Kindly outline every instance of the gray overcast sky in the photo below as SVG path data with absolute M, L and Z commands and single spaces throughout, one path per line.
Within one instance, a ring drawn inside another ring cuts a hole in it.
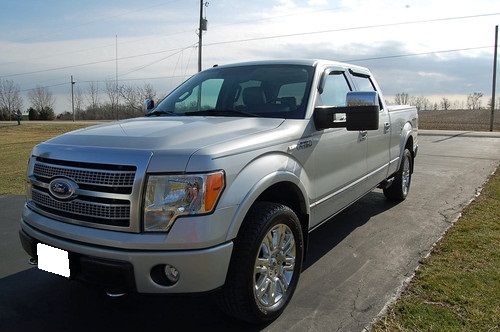
M 388 96 L 403 91 L 416 95 L 438 96 L 445 95 L 458 99 L 475 90 L 490 95 L 494 26 L 500 22 L 500 2 L 489 0 L 466 1 L 392 0 L 367 1 L 361 0 L 330 1 L 322 0 L 263 0 L 247 1 L 210 0 L 206 12 L 210 27 L 204 37 L 205 44 L 203 60 L 205 68 L 217 64 L 260 59 L 289 58 L 322 58 L 336 60 L 353 60 L 454 49 L 477 48 L 469 50 L 396 58 L 366 60 L 354 62 L 372 69 Z M 115 78 L 115 34 L 118 34 L 118 58 L 131 57 L 118 61 L 118 78 L 131 84 L 153 83 L 161 96 L 172 88 L 183 78 L 150 79 L 156 77 L 189 75 L 196 71 L 196 49 L 188 46 L 197 42 L 195 31 L 197 26 L 198 0 L 150 0 L 138 2 L 130 0 L 84 1 L 30 1 L 2 0 L 0 7 L 0 76 L 15 75 L 8 78 L 18 82 L 23 90 L 39 85 L 46 86 L 65 83 L 73 74 L 77 82 Z M 56 113 L 68 109 L 69 84 L 50 87 L 57 98 Z M 394 23 L 426 20 L 489 14 L 489 16 L 380 27 L 373 26 Z M 218 42 L 320 31 L 341 30 L 312 34 L 219 44 Z M 113 60 L 96 64 L 48 71 L 43 70 L 106 60 Z M 16 75 L 34 71 L 44 71 L 25 75 Z M 85 90 L 87 84 L 82 82 L 78 85 Z M 146 56 L 134 56 L 145 53 L 154 53 Z M 187 47 L 182 51 L 167 51 Z

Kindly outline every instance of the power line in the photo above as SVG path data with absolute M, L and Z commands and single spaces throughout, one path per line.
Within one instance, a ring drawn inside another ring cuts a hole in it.
M 393 55 L 374 57 L 358 59 L 354 59 L 340 60 L 342 62 L 357 62 L 375 60 L 395 58 L 399 58 L 415 56 L 426 55 L 445 53 L 449 53 L 462 51 L 475 50 L 481 49 L 492 48 L 492 46 L 480 46 L 478 47 L 474 47 L 454 49 L 442 50 L 425 52 L 413 53 Z
M 138 81 L 147 80 L 168 79 L 180 78 L 189 77 L 193 75 L 194 74 L 183 74 L 185 75 L 163 76 L 152 77 L 130 78 L 126 78 L 120 80 L 122 81 Z M 66 82 L 62 82 L 60 83 L 43 86 L 37 86 L 33 88 L 29 88 L 20 90 L 20 92 L 24 92 L 38 89 L 39 88 L 47 88 L 65 85 L 69 84 Z M 89 83 L 93 82 L 100 83 L 104 83 L 108 81 L 108 80 L 103 79 L 105 80 L 100 79 L 102 80 L 89 80 L 75 81 L 75 84 Z
M 78 64 L 51 68 L 47 69 L 38 70 L 29 72 L 18 73 L 5 75 L 0 76 L 0 78 L 4 78 L 11 77 L 27 75 L 59 70 L 91 65 L 109 62 L 115 61 L 117 59 L 114 58 Z M 175 48 L 173 49 L 163 50 L 145 53 L 128 56 L 121 57 L 117 60 L 122 60 L 140 57 L 159 54 L 174 51 L 181 50 L 185 48 Z
M 32 88 L 20 90 L 20 92 L 24 92 L 38 89 L 39 88 L 47 88 L 59 86 L 68 84 L 66 83 L 68 82 L 62 82 L 64 83 L 59 83 L 51 85 L 43 86 L 38 86 L 34 88 Z
M 477 47 L 460 48 L 452 49 L 442 50 L 423 52 L 391 55 L 375 57 L 363 58 L 340 60 L 342 62 L 357 62 L 375 60 L 394 58 L 399 58 L 415 56 L 427 55 L 444 53 L 448 53 L 473 50 L 492 48 L 494 46 L 479 46 Z M 194 74 L 188 74 L 186 75 L 181 75 L 163 76 L 151 77 L 129 78 L 122 79 L 122 81 L 131 81 L 150 80 L 163 79 L 182 78 L 191 76 Z M 106 82 L 106 80 L 86 80 L 84 81 L 75 82 L 78 84 L 80 83 L 101 82 Z M 67 82 L 62 82 L 64 83 L 54 84 L 55 85 L 42 86 L 42 88 L 47 88 L 67 84 Z M 34 88 L 21 90 L 21 92 L 37 89 L 38 87 Z
M 482 14 L 463 16 L 451 17 L 432 19 L 421 20 L 390 23 L 371 25 L 333 29 L 324 30 L 316 31 L 285 34 L 278 35 L 257 37 L 242 39 L 223 41 L 208 43 L 203 46 L 212 46 L 216 45 L 236 43 L 254 41 L 272 39 L 318 34 L 336 32 L 367 29 L 386 27 L 405 25 L 417 24 L 424 23 L 431 23 L 443 21 L 456 20 L 476 18 L 480 17 L 495 16 L 500 14 L 500 13 L 490 13 L 486 14 Z
M 332 11 L 346 8 L 348 7 L 336 7 L 332 8 L 328 8 L 316 10 L 298 12 L 261 18 L 259 19 L 247 20 L 222 24 L 212 26 L 211 29 L 235 25 L 251 23 L 298 15 L 308 14 L 318 12 Z M 53 57 L 59 55 L 64 55 L 71 54 L 114 46 L 115 46 L 115 43 L 111 43 L 90 48 L 85 48 L 77 50 L 57 53 L 41 57 L 24 59 L 20 61 L 15 61 L 1 62 L 0 65 L 44 59 Z M 488 14 L 482 14 L 445 18 L 433 20 L 429 20 L 430 22 L 457 19 L 466 19 L 487 16 L 494 16 L 500 14 L 500 13 L 492 13 Z M 159 37 L 157 36 L 152 37 L 138 38 L 118 43 L 119 45 L 138 42 Z M 316 32 L 311 32 L 314 33 L 322 33 L 357 29 L 370 28 L 369 27 L 360 27 L 339 29 Z M 185 33 L 194 31 L 190 29 L 188 30 L 182 30 L 175 32 L 160 35 L 163 37 Z M 240 42 L 255 40 L 260 40 L 258 39 L 250 39 L 248 40 L 219 42 L 219 43 Z M 397 24 L 415 24 L 420 21 L 413 21 L 415 22 L 403 23 L 394 23 Z M 210 44 L 206 44 L 205 46 L 216 45 L 214 42 Z M 377 25 L 373 27 L 380 27 L 386 25 Z M 279 38 L 273 36 L 270 38 Z M 121 14 L 126 15 L 127 13 Z M 310 32 L 306 34 L 311 34 Z
M 122 77 L 131 73 L 138 71 L 155 64 L 165 60 L 177 54 L 181 53 L 185 50 L 193 47 L 197 44 L 195 43 L 193 44 L 188 46 L 176 52 L 170 54 L 166 56 L 149 63 L 132 69 L 122 74 L 120 74 L 120 77 Z

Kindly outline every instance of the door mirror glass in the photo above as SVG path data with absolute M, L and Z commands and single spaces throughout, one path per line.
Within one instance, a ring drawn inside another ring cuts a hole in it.
M 143 105 L 143 109 L 146 114 L 150 112 L 154 109 L 154 101 L 150 99 L 145 99 Z

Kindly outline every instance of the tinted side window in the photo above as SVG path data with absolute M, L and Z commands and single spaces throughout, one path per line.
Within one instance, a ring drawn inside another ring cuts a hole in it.
M 375 87 L 374 86 L 369 77 L 366 77 L 353 75 L 353 79 L 358 91 L 376 91 Z
M 341 107 L 346 106 L 346 95 L 351 89 L 344 74 L 342 73 L 332 73 L 326 77 L 325 84 L 323 89 L 323 93 L 319 96 L 318 101 L 318 106 L 328 106 Z

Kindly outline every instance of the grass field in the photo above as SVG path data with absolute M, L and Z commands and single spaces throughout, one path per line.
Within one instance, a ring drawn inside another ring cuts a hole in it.
M 455 130 L 478 131 L 489 131 L 490 118 L 491 110 L 480 110 L 476 111 L 466 110 L 450 110 L 446 111 L 440 110 L 434 111 L 419 111 L 419 128 L 422 129 L 445 130 Z M 500 131 L 500 111 L 495 111 L 494 124 L 494 131 Z
M 69 131 L 91 125 L 91 123 L 49 123 L 34 123 L 24 122 L 19 126 L 9 123 L 4 122 L 0 124 L 0 195 L 15 194 L 24 194 L 27 161 L 33 146 L 44 140 Z
M 491 178 L 480 196 L 464 210 L 463 215 L 434 249 L 429 257 L 423 260 L 420 269 L 400 298 L 374 326 L 375 331 L 500 331 L 500 170 L 496 174 Z

